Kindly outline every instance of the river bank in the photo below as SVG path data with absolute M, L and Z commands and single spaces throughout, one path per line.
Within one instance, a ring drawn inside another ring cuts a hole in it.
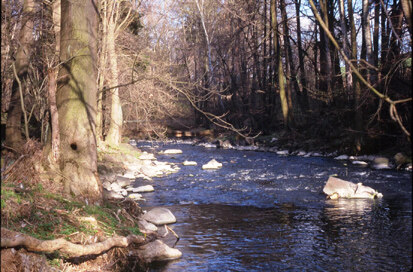
M 29 142 L 25 151 L 18 159 L 12 159 L 11 154 L 3 156 L 2 169 L 1 196 L 2 236 L 1 271 L 97 271 L 122 271 L 126 269 L 145 270 L 149 262 L 175 259 L 181 257 L 181 252 L 165 243 L 179 239 L 171 228 L 165 226 L 173 221 L 163 220 L 165 216 L 173 217 L 170 211 L 160 210 L 143 211 L 136 201 L 137 196 L 153 189 L 147 187 L 138 192 L 135 187 L 127 191 L 123 188 L 132 183 L 136 177 L 145 177 L 148 181 L 153 176 L 163 175 L 175 170 L 167 164 L 158 162 L 152 157 L 127 144 L 122 144 L 118 147 L 98 146 L 98 170 L 103 186 L 104 202 L 100 205 L 89 205 L 81 203 L 62 195 L 64 185 L 58 181 L 58 171 L 41 165 L 42 157 L 40 146 L 35 142 Z M 15 248 L 15 245 L 23 242 L 25 246 Z

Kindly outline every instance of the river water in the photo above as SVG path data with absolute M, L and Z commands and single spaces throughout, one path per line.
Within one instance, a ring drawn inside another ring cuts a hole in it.
M 175 247 L 182 251 L 184 257 L 175 261 L 153 264 L 149 271 L 409 271 L 412 266 L 412 172 L 385 170 L 373 170 L 322 157 L 279 156 L 275 153 L 214 149 L 183 143 L 138 142 L 139 149 L 154 153 L 170 148 L 182 149 L 183 155 L 157 155 L 157 160 L 178 163 L 188 160 L 196 161 L 199 166 L 182 166 L 179 172 L 166 177 L 156 178 L 151 182 L 136 181 L 138 185 L 151 183 L 156 191 L 144 195 L 146 202 L 139 202 L 145 210 L 155 206 L 165 206 L 173 212 L 178 222 L 170 226 L 181 237 Z M 381 199 L 326 200 L 322 190 L 329 176 L 334 174 L 341 178 L 373 187 L 385 196 Z M 224 164 L 220 170 L 202 170 L 201 165 L 214 158 Z

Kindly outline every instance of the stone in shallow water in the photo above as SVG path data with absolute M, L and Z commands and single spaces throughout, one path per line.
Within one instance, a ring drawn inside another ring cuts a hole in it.
M 154 241 L 149 243 L 145 245 L 139 247 L 137 251 L 141 259 L 145 260 L 145 262 L 162 261 L 172 260 L 180 258 L 182 256 L 182 252 L 177 249 L 173 248 L 170 247 L 161 241 L 160 240 L 156 240 Z
M 142 218 L 143 219 L 156 225 L 157 225 L 169 224 L 177 222 L 175 217 L 169 209 L 161 207 L 158 207 L 151 210 L 143 215 Z
M 205 170 L 210 169 L 218 169 L 222 167 L 222 163 L 220 163 L 214 159 L 213 159 L 208 162 L 208 163 L 203 165 L 202 168 L 203 169 Z
M 169 149 L 165 150 L 159 153 L 164 154 L 169 154 L 167 155 L 172 154 L 181 154 L 183 153 L 182 150 L 178 149 Z
M 193 161 L 189 161 L 185 160 L 182 164 L 185 166 L 196 166 L 197 164 L 197 162 Z
M 336 160 L 348 160 L 349 158 L 349 156 L 347 155 L 341 155 L 334 158 Z
M 132 190 L 131 191 L 135 193 L 150 192 L 154 191 L 154 187 L 151 185 L 142 185 L 144 186 L 135 187 L 137 188 L 132 188 Z
M 351 162 L 353 163 L 351 164 L 363 166 L 367 166 L 368 164 L 368 163 L 364 161 L 360 161 L 356 160 Z

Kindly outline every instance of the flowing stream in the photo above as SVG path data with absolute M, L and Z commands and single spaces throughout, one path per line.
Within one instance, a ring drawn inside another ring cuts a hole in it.
M 156 178 L 151 182 L 136 181 L 136 185 L 151 184 L 155 187 L 154 193 L 145 193 L 146 202 L 139 202 L 145 210 L 155 206 L 165 206 L 173 212 L 178 222 L 170 226 L 181 237 L 175 247 L 183 252 L 183 257 L 176 261 L 152 264 L 150 271 L 409 271 L 412 267 L 412 172 L 387 170 L 373 170 L 323 157 L 280 156 L 273 153 L 215 149 L 210 149 L 185 143 L 138 142 L 139 149 L 154 153 L 170 148 L 181 149 L 184 154 L 172 155 L 156 155 L 158 160 L 179 163 L 185 160 L 197 161 L 198 166 L 182 166 L 180 172 L 164 177 Z M 326 200 L 322 190 L 329 176 L 335 174 L 341 178 L 373 187 L 385 196 L 381 199 Z M 213 158 L 224 164 L 220 170 L 202 170 L 201 166 Z

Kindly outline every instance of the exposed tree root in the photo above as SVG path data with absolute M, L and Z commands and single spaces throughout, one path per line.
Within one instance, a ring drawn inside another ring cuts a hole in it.
M 1 228 L 1 248 L 9 248 L 23 246 L 29 251 L 42 252 L 51 252 L 58 251 L 66 256 L 71 258 L 89 255 L 98 255 L 114 247 L 127 247 L 132 244 L 138 245 L 142 245 L 152 241 L 155 237 L 146 237 L 134 235 L 129 235 L 126 237 L 121 236 L 108 238 L 104 241 L 87 245 L 74 244 L 62 238 L 51 240 L 40 240 L 25 234 L 9 230 L 5 228 Z

